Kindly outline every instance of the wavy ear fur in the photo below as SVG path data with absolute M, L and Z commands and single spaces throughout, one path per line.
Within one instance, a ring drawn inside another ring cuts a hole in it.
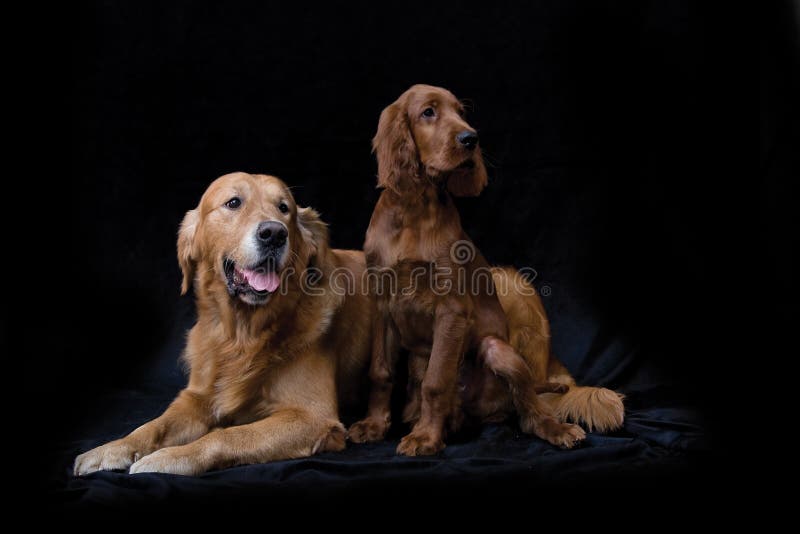
M 311 249 L 311 256 L 316 267 L 326 271 L 328 266 L 329 240 L 329 234 L 327 224 L 322 221 L 318 212 L 311 207 L 298 207 L 298 224 L 303 238 Z
M 412 137 L 407 115 L 405 101 L 401 98 L 383 110 L 380 116 L 377 132 L 372 141 L 373 151 L 376 155 L 378 164 L 378 187 L 387 188 L 399 193 L 401 177 L 406 173 L 416 177 L 419 172 L 419 165 L 416 145 Z
M 476 151 L 473 157 L 475 165 L 472 173 L 461 173 L 448 179 L 447 187 L 451 194 L 455 196 L 478 196 L 487 184 L 488 180 L 486 169 L 480 152 L 480 148 L 475 148 Z
M 182 272 L 183 278 L 181 288 L 181 295 L 185 295 L 188 291 L 194 279 L 197 263 L 198 253 L 195 238 L 197 227 L 199 220 L 199 212 L 196 208 L 187 212 L 180 226 L 177 243 L 177 250 L 178 262 Z

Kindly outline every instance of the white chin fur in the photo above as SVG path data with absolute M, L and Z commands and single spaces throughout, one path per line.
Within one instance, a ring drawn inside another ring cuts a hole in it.
M 238 248 L 236 256 L 238 256 L 237 261 L 237 266 L 241 268 L 243 266 L 248 266 L 257 264 L 260 258 L 261 254 L 259 246 L 255 236 L 255 229 L 247 234 L 249 235 L 243 239 Z

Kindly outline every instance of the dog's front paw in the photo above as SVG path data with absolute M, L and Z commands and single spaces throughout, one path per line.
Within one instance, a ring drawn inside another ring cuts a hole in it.
M 164 473 L 190 476 L 200 474 L 205 470 L 196 456 L 190 453 L 185 446 L 177 446 L 161 449 L 141 458 L 130 467 L 130 474 L 147 473 Z
M 351 425 L 347 433 L 347 438 L 354 443 L 362 443 L 378 441 L 382 440 L 385 436 L 388 430 L 390 425 L 387 419 L 373 417 L 369 417 Z
M 433 455 L 439 452 L 445 448 L 445 444 L 442 440 L 427 432 L 417 431 L 413 431 L 403 438 L 397 448 L 397 453 L 401 455 L 410 456 Z
M 75 460 L 73 470 L 75 476 L 81 476 L 102 470 L 123 470 L 128 468 L 132 464 L 139 459 L 140 455 L 135 446 L 126 440 L 120 439 L 100 446 L 78 456 Z

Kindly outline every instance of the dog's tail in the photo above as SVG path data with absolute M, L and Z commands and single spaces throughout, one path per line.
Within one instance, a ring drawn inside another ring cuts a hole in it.
M 606 388 L 577 385 L 564 366 L 556 360 L 552 359 L 548 371 L 548 382 L 560 383 L 569 386 L 569 390 L 563 394 L 549 393 L 540 394 L 540 398 L 549 406 L 553 414 L 561 421 L 569 421 L 584 425 L 589 431 L 608 432 L 621 428 L 624 420 L 624 414 L 623 395 Z
M 491 269 L 495 286 L 508 323 L 510 345 L 524 358 L 540 387 L 546 388 L 555 383 L 564 384 L 570 388 L 566 393 L 540 393 L 539 397 L 549 406 L 552 413 L 562 421 L 569 421 L 585 425 L 590 431 L 607 432 L 621 428 L 624 418 L 623 396 L 606 388 L 578 386 L 566 368 L 551 355 L 549 324 L 541 300 L 533 287 L 520 272 L 512 268 L 496 268 Z

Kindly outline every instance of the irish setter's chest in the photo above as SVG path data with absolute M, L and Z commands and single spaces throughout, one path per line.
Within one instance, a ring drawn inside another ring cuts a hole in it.
M 364 249 L 367 260 L 367 267 L 375 269 L 391 269 L 403 262 L 422 262 L 444 264 L 448 263 L 451 247 L 461 238 L 462 232 L 458 215 L 451 201 L 445 204 L 430 200 L 408 209 L 396 206 L 381 206 L 380 202 L 374 213 L 366 234 Z
M 463 235 L 458 214 L 449 198 L 444 203 L 435 195 L 419 199 L 413 206 L 390 204 L 382 198 L 373 214 L 364 245 L 368 270 L 372 277 L 371 291 L 389 312 L 399 332 L 402 346 L 410 350 L 429 350 L 432 342 L 436 306 L 440 300 L 458 290 L 457 281 L 459 270 L 452 257 L 453 247 L 458 245 Z
M 432 262 L 399 261 L 391 271 L 394 276 L 391 286 L 387 286 L 388 278 L 384 277 L 376 293 L 384 303 L 383 309 L 387 309 L 400 335 L 401 345 L 408 350 L 425 352 L 430 350 L 433 340 L 437 307 L 442 300 L 456 295 L 459 299 L 466 299 L 471 301 L 472 297 L 465 288 L 464 270 L 457 265 L 442 266 Z
M 421 351 L 429 350 L 432 343 L 435 311 L 440 296 L 435 288 L 439 282 L 434 264 L 429 262 L 409 261 L 398 261 L 391 270 L 393 276 L 392 287 L 381 286 L 376 293 L 383 299 L 400 336 L 401 344 L 407 349 Z

